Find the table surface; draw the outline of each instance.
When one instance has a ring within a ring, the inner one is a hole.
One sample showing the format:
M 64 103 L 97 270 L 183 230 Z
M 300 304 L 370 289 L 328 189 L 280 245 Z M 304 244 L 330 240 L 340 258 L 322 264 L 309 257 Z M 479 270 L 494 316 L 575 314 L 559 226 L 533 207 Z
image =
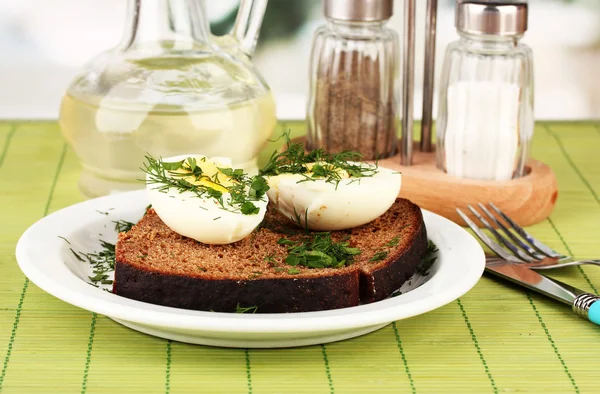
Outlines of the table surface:
M 189 392 L 258 393 L 472 393 L 526 392 L 599 393 L 600 328 L 575 316 L 568 307 L 485 275 L 471 291 L 458 300 L 427 314 L 396 322 L 365 336 L 326 345 L 287 349 L 228 349 L 184 344 L 148 336 L 126 328 L 105 317 L 71 306 L 43 292 L 23 276 L 15 260 L 14 251 L 17 240 L 27 227 L 45 215 L 84 199 L 77 187 L 80 168 L 77 158 L 63 139 L 56 123 L 24 122 L 0 123 L 0 339 L 0 393 L 185 393 Z M 599 229 L 600 213 L 600 122 L 554 123 L 537 122 L 532 152 L 533 157 L 548 163 L 556 173 L 560 191 L 556 208 L 551 217 L 528 230 L 554 248 L 579 258 L 600 258 Z M 598 295 L 600 286 L 600 267 L 567 268 L 551 275 Z M 292 129 L 296 135 L 303 133 L 302 125 L 282 122 L 279 127 Z

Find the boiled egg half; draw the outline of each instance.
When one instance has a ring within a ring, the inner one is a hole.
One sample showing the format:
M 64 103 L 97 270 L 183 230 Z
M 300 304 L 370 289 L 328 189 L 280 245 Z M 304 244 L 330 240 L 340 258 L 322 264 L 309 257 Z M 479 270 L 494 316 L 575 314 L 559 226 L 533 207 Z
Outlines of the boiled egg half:
M 175 232 L 205 244 L 228 244 L 241 240 L 250 234 L 263 220 L 268 202 L 268 196 L 263 192 L 257 197 L 252 195 L 250 182 L 241 182 L 240 172 L 234 174 L 231 159 L 224 157 L 208 157 L 200 155 L 181 155 L 158 160 L 152 159 L 146 166 L 146 190 L 153 208 L 162 221 Z M 240 195 L 243 196 L 244 204 L 240 201 Z
M 335 171 L 336 177 L 317 177 L 313 171 L 314 165 L 319 164 L 321 169 L 325 166 L 332 166 L 326 163 L 308 163 L 306 167 L 308 171 L 302 174 L 291 174 L 287 173 L 266 177 L 270 187 L 267 193 L 270 200 L 281 214 L 300 225 L 311 230 L 322 231 L 331 231 L 347 229 L 367 224 L 383 214 L 391 207 L 400 192 L 401 184 L 401 174 L 393 170 L 366 163 L 350 163 L 361 167 L 361 176 L 351 176 L 349 172 L 340 168 L 329 168 L 330 172 Z

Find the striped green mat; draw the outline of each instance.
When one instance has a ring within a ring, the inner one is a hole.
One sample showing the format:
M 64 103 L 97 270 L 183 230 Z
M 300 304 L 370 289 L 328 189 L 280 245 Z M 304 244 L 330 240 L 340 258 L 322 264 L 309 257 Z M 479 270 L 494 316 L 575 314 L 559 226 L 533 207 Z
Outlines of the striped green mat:
M 473 290 L 459 300 L 428 314 L 397 322 L 363 337 L 325 345 L 281 350 L 225 349 L 176 343 L 144 335 L 126 328 L 101 315 L 92 314 L 51 297 L 26 280 L 15 263 L 14 250 L 18 238 L 27 227 L 44 215 L 84 199 L 76 188 L 80 169 L 77 158 L 63 140 L 55 123 L 0 123 L 0 328 L 0 393 L 11 393 L 418 393 L 495 393 L 506 392 L 557 393 L 600 393 L 600 328 L 577 317 L 566 307 L 485 275 Z M 600 257 L 600 123 L 548 123 L 538 122 L 532 155 L 552 166 L 558 178 L 560 192 L 557 206 L 551 218 L 530 228 L 534 235 L 555 248 L 580 258 Z M 554 275 L 583 289 L 597 293 L 600 286 L 600 267 L 567 269 Z M 302 125 L 283 123 L 281 127 L 292 128 L 296 135 L 302 132 Z

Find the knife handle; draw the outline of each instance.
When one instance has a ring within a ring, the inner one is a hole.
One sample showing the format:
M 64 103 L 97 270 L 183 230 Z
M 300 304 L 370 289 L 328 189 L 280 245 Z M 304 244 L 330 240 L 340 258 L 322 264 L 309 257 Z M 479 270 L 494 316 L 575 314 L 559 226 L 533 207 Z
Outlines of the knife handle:
M 575 313 L 583 318 L 587 319 L 596 324 L 600 325 L 600 297 L 589 293 L 585 293 L 578 296 L 575 300 L 572 308 Z

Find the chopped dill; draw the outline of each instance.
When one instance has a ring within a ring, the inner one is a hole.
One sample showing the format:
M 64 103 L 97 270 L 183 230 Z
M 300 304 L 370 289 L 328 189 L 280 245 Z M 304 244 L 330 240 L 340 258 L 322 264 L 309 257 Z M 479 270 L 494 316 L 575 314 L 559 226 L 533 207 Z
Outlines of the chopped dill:
M 273 254 L 266 255 L 264 258 L 264 261 L 271 262 L 273 262 L 275 258 L 275 253 L 271 253 Z
M 288 255 L 285 259 L 285 263 L 292 266 L 304 266 L 310 268 L 338 268 L 352 263 L 355 256 L 362 252 L 357 248 L 350 247 L 346 239 L 338 242 L 332 240 L 330 232 L 318 232 L 302 237 L 297 240 L 293 240 L 282 238 L 278 239 L 278 244 L 287 246 Z
M 395 290 L 390 296 L 391 297 L 395 297 L 403 294 L 403 292 L 399 289 Z
M 112 284 L 112 280 L 109 280 L 108 273 L 114 271 L 115 261 L 115 245 L 100 239 L 101 250 L 98 252 L 85 253 L 72 251 L 79 261 L 84 262 L 88 262 L 92 267 L 94 276 L 89 276 L 90 281 L 96 286 L 100 284 Z
M 276 257 L 275 252 L 264 257 L 264 261 L 266 261 L 269 265 L 273 267 L 277 266 L 277 264 Z
M 110 214 L 107 212 L 105 212 L 97 210 L 95 211 L 98 212 L 98 213 L 106 216 Z
M 62 239 L 70 245 L 71 244 L 66 238 L 62 236 L 58 236 L 58 238 Z
M 248 313 L 246 312 L 256 313 L 258 309 L 258 306 L 241 307 L 238 302 L 236 308 L 235 313 Z
M 393 247 L 398 245 L 400 239 L 399 236 L 395 236 L 397 237 L 392 238 L 389 242 L 384 245 L 388 247 Z
M 111 221 L 116 224 L 115 225 L 115 230 L 117 233 L 129 231 L 135 224 L 131 222 L 123 220 L 119 220 L 117 221 Z
M 303 228 L 306 233 L 310 232 L 309 231 L 308 226 L 308 208 L 305 209 L 304 216 L 304 223 L 303 225 L 302 219 L 300 215 L 297 211 L 295 205 L 294 208 L 294 217 L 290 217 L 291 220 L 300 227 Z
M 370 262 L 382 261 L 383 260 L 388 257 L 388 252 L 386 251 L 377 251 L 369 261 Z
M 374 262 L 381 261 L 387 258 L 391 249 L 392 248 L 398 245 L 400 241 L 400 236 L 394 236 L 390 241 L 383 245 L 383 247 L 378 249 L 371 259 L 370 258 L 369 262 Z M 409 226 L 410 225 L 406 225 L 402 227 L 399 229 L 401 230 Z M 387 248 L 387 250 L 384 249 Z
M 348 174 L 350 178 L 361 178 L 374 176 L 377 172 L 377 165 L 373 166 L 366 163 L 360 162 L 362 156 L 360 153 L 352 151 L 345 151 L 335 154 L 329 154 L 322 148 L 313 150 L 307 153 L 303 144 L 299 143 L 292 143 L 288 132 L 283 133 L 282 137 L 286 139 L 286 149 L 282 152 L 274 152 L 265 166 L 259 171 L 259 175 L 264 176 L 274 176 L 282 174 L 299 174 L 305 177 L 298 182 L 314 181 L 318 179 L 325 179 L 326 182 L 338 185 L 345 175 L 344 172 Z M 309 177 L 308 173 L 313 173 Z
M 109 279 L 109 273 L 113 272 L 114 270 L 116 260 L 115 253 L 115 244 L 100 239 L 100 250 L 88 253 L 78 252 L 71 248 L 69 249 L 78 261 L 90 264 L 93 275 L 88 277 L 93 285 L 97 287 L 100 285 L 109 285 L 113 283 L 113 281 Z M 115 223 L 115 230 L 117 233 L 130 231 L 134 223 L 123 220 L 119 220 L 112 223 Z M 71 243 L 65 238 L 60 236 L 58 236 L 69 244 Z M 137 256 L 139 258 L 143 258 L 147 257 L 147 254 Z
M 417 267 L 417 273 L 424 276 L 429 275 L 429 270 L 434 263 L 437 259 L 437 255 L 438 249 L 434 242 L 430 240 L 428 240 L 427 250 L 425 255 L 423 259 Z
M 221 184 L 218 173 L 211 176 L 204 174 L 202 168 L 197 163 L 196 159 L 190 157 L 184 160 L 176 162 L 165 162 L 147 155 L 146 160 L 142 169 L 148 176 L 147 184 L 154 185 L 156 190 L 166 193 L 172 188 L 180 193 L 189 192 L 200 198 L 211 198 L 217 201 L 223 210 L 248 215 L 258 214 L 260 210 L 253 202 L 262 201 L 269 187 L 265 179 L 259 175 L 251 177 L 244 173 L 242 169 L 222 168 L 217 168 L 222 174 L 229 177 L 233 184 L 226 187 Z M 210 184 L 227 189 L 225 193 L 210 186 Z M 204 181 L 200 184 L 191 183 L 195 181 Z M 187 180 L 191 178 L 192 182 Z
M 389 297 L 396 297 L 403 294 L 402 288 L 406 291 L 410 291 L 415 288 L 419 287 L 421 284 L 425 282 L 425 278 L 430 274 L 429 270 L 437 258 L 437 253 L 438 249 L 436 245 L 430 240 L 428 240 L 427 248 L 426 253 L 421 262 L 417 265 L 416 276 L 413 276 L 412 279 L 406 282 L 405 287 L 404 285 L 399 289 L 395 290 Z
M 71 248 L 70 249 L 70 250 L 77 259 L 82 262 L 85 262 L 85 260 L 76 252 Z

